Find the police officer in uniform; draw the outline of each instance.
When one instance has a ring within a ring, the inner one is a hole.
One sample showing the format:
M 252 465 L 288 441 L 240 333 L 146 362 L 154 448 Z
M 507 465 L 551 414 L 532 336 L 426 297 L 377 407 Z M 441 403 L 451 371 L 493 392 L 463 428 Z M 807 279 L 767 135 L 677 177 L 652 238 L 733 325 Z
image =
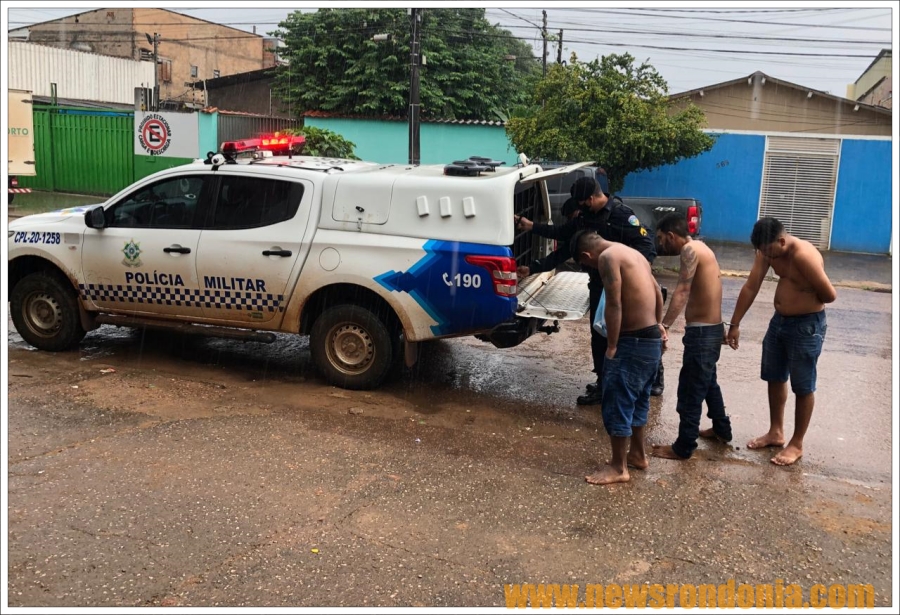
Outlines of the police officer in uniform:
M 533 261 L 528 267 L 520 267 L 518 273 L 523 277 L 534 273 L 551 270 L 572 256 L 573 247 L 569 243 L 580 230 L 594 230 L 607 240 L 623 243 L 642 253 L 651 265 L 656 256 L 654 241 L 630 208 L 618 197 L 610 197 L 608 187 L 600 186 L 607 183 L 605 173 L 597 175 L 597 180 L 589 177 L 579 178 L 571 187 L 571 196 L 578 205 L 581 213 L 562 225 L 535 224 L 525 218 L 518 218 L 519 230 L 531 231 L 543 237 L 557 240 L 559 248 L 545 259 Z M 608 340 L 591 328 L 591 348 L 596 382 L 588 384 L 586 393 L 576 399 L 579 405 L 601 404 L 603 367 Z M 586 269 L 589 275 L 590 321 L 592 325 L 602 289 L 602 281 L 597 269 Z M 651 394 L 662 395 L 662 363 Z

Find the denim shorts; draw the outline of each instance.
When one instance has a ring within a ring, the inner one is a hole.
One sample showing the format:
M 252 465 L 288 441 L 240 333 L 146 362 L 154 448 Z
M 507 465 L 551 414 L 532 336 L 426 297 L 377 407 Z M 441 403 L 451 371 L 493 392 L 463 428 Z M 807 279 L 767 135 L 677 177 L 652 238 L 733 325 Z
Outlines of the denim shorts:
M 633 427 L 641 427 L 647 424 L 650 401 L 650 391 L 661 359 L 662 339 L 628 337 L 624 336 L 619 339 L 615 357 L 611 359 L 607 358 L 604 363 L 602 409 L 602 417 L 607 433 L 614 437 L 631 437 Z
M 794 316 L 783 316 L 776 312 L 770 322 L 768 330 L 763 341 L 761 368 L 761 377 L 764 381 L 783 383 L 790 378 L 792 391 L 797 395 L 805 395 L 816 391 L 817 370 L 817 360 L 821 353 L 827 330 L 825 310 L 816 313 Z

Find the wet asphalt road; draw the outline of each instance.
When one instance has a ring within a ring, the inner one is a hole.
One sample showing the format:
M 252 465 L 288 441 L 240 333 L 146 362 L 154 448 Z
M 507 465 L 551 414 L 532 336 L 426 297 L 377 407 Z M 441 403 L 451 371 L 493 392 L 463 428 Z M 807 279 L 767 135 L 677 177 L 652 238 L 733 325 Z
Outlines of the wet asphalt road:
M 877 591 L 876 606 L 891 604 L 891 295 L 844 288 L 828 311 L 828 338 L 819 366 L 817 404 L 803 460 L 790 469 L 769 464 L 773 451 L 748 451 L 744 443 L 767 429 L 765 384 L 757 378 L 761 344 L 775 286 L 767 282 L 744 324 L 741 350 L 723 349 L 719 376 L 735 432 L 733 447 L 703 442 L 691 462 L 652 459 L 647 472 L 634 471 L 632 484 L 606 488 L 587 485 L 582 478 L 610 453 L 597 409 L 577 409 L 573 402 L 590 376 L 587 321 L 502 351 L 470 338 L 429 344 L 419 365 L 376 392 L 350 392 L 326 386 L 312 370 L 305 338 L 283 337 L 270 346 L 102 328 L 88 335 L 78 352 L 51 354 L 30 350 L 10 328 L 8 424 L 9 600 L 10 606 L 503 606 L 503 583 L 738 583 L 868 583 Z M 651 406 L 650 442 L 670 443 L 676 432 L 675 387 L 680 360 L 680 321 L 665 359 L 668 388 Z M 742 279 L 725 279 L 725 314 L 730 316 Z

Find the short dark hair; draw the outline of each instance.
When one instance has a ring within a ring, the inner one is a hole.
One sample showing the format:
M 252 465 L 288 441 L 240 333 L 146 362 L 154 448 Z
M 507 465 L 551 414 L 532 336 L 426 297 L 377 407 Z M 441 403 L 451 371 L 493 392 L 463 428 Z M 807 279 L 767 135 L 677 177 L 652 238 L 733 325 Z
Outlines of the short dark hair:
M 576 199 L 577 202 L 582 202 L 594 195 L 600 193 L 600 187 L 593 177 L 581 177 L 574 182 L 570 192 L 571 196 Z
M 784 225 L 780 221 L 773 217 L 763 217 L 756 222 L 753 228 L 750 239 L 754 249 L 760 249 L 761 247 L 769 245 L 778 239 L 785 231 Z
M 574 198 L 570 198 L 566 200 L 562 206 L 561 210 L 562 216 L 569 217 L 573 213 L 579 209 L 578 201 Z
M 665 234 L 671 232 L 678 236 L 685 238 L 688 236 L 687 222 L 683 214 L 675 212 L 666 215 L 657 223 L 657 230 Z
M 585 229 L 577 232 L 572 238 L 570 242 L 570 253 L 577 261 L 579 254 L 584 251 L 588 251 L 594 242 L 593 237 L 599 237 L 595 230 Z

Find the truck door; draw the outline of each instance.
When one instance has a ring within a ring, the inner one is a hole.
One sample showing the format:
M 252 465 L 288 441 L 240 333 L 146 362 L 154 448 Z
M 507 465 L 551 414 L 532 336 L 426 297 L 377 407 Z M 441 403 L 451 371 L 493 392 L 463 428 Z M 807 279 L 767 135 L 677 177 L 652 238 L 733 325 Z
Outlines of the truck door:
M 263 176 L 229 175 L 224 170 L 219 172 L 219 185 L 211 215 L 200 237 L 197 264 L 198 272 L 206 300 L 203 306 L 204 316 L 233 324 L 242 324 L 266 322 L 282 315 L 287 302 L 286 289 L 296 263 L 302 265 L 301 250 L 304 254 L 310 246 L 301 244 L 309 221 L 313 193 L 312 185 L 305 182 L 271 178 Z
M 80 290 L 83 296 L 104 311 L 196 317 L 201 316 L 200 289 L 195 263 L 200 232 L 198 222 L 200 206 L 208 197 L 212 183 L 210 174 L 199 173 L 168 178 L 141 186 L 105 209 L 105 227 L 101 229 L 86 228 L 81 261 L 85 282 Z
M 517 315 L 521 318 L 544 320 L 579 320 L 589 311 L 589 295 L 587 286 L 588 274 L 580 272 L 564 271 L 558 273 L 551 271 L 531 275 L 518 283 L 518 308 Z M 561 178 L 578 169 L 591 165 L 591 162 L 582 162 L 528 176 L 519 181 L 521 185 Z

